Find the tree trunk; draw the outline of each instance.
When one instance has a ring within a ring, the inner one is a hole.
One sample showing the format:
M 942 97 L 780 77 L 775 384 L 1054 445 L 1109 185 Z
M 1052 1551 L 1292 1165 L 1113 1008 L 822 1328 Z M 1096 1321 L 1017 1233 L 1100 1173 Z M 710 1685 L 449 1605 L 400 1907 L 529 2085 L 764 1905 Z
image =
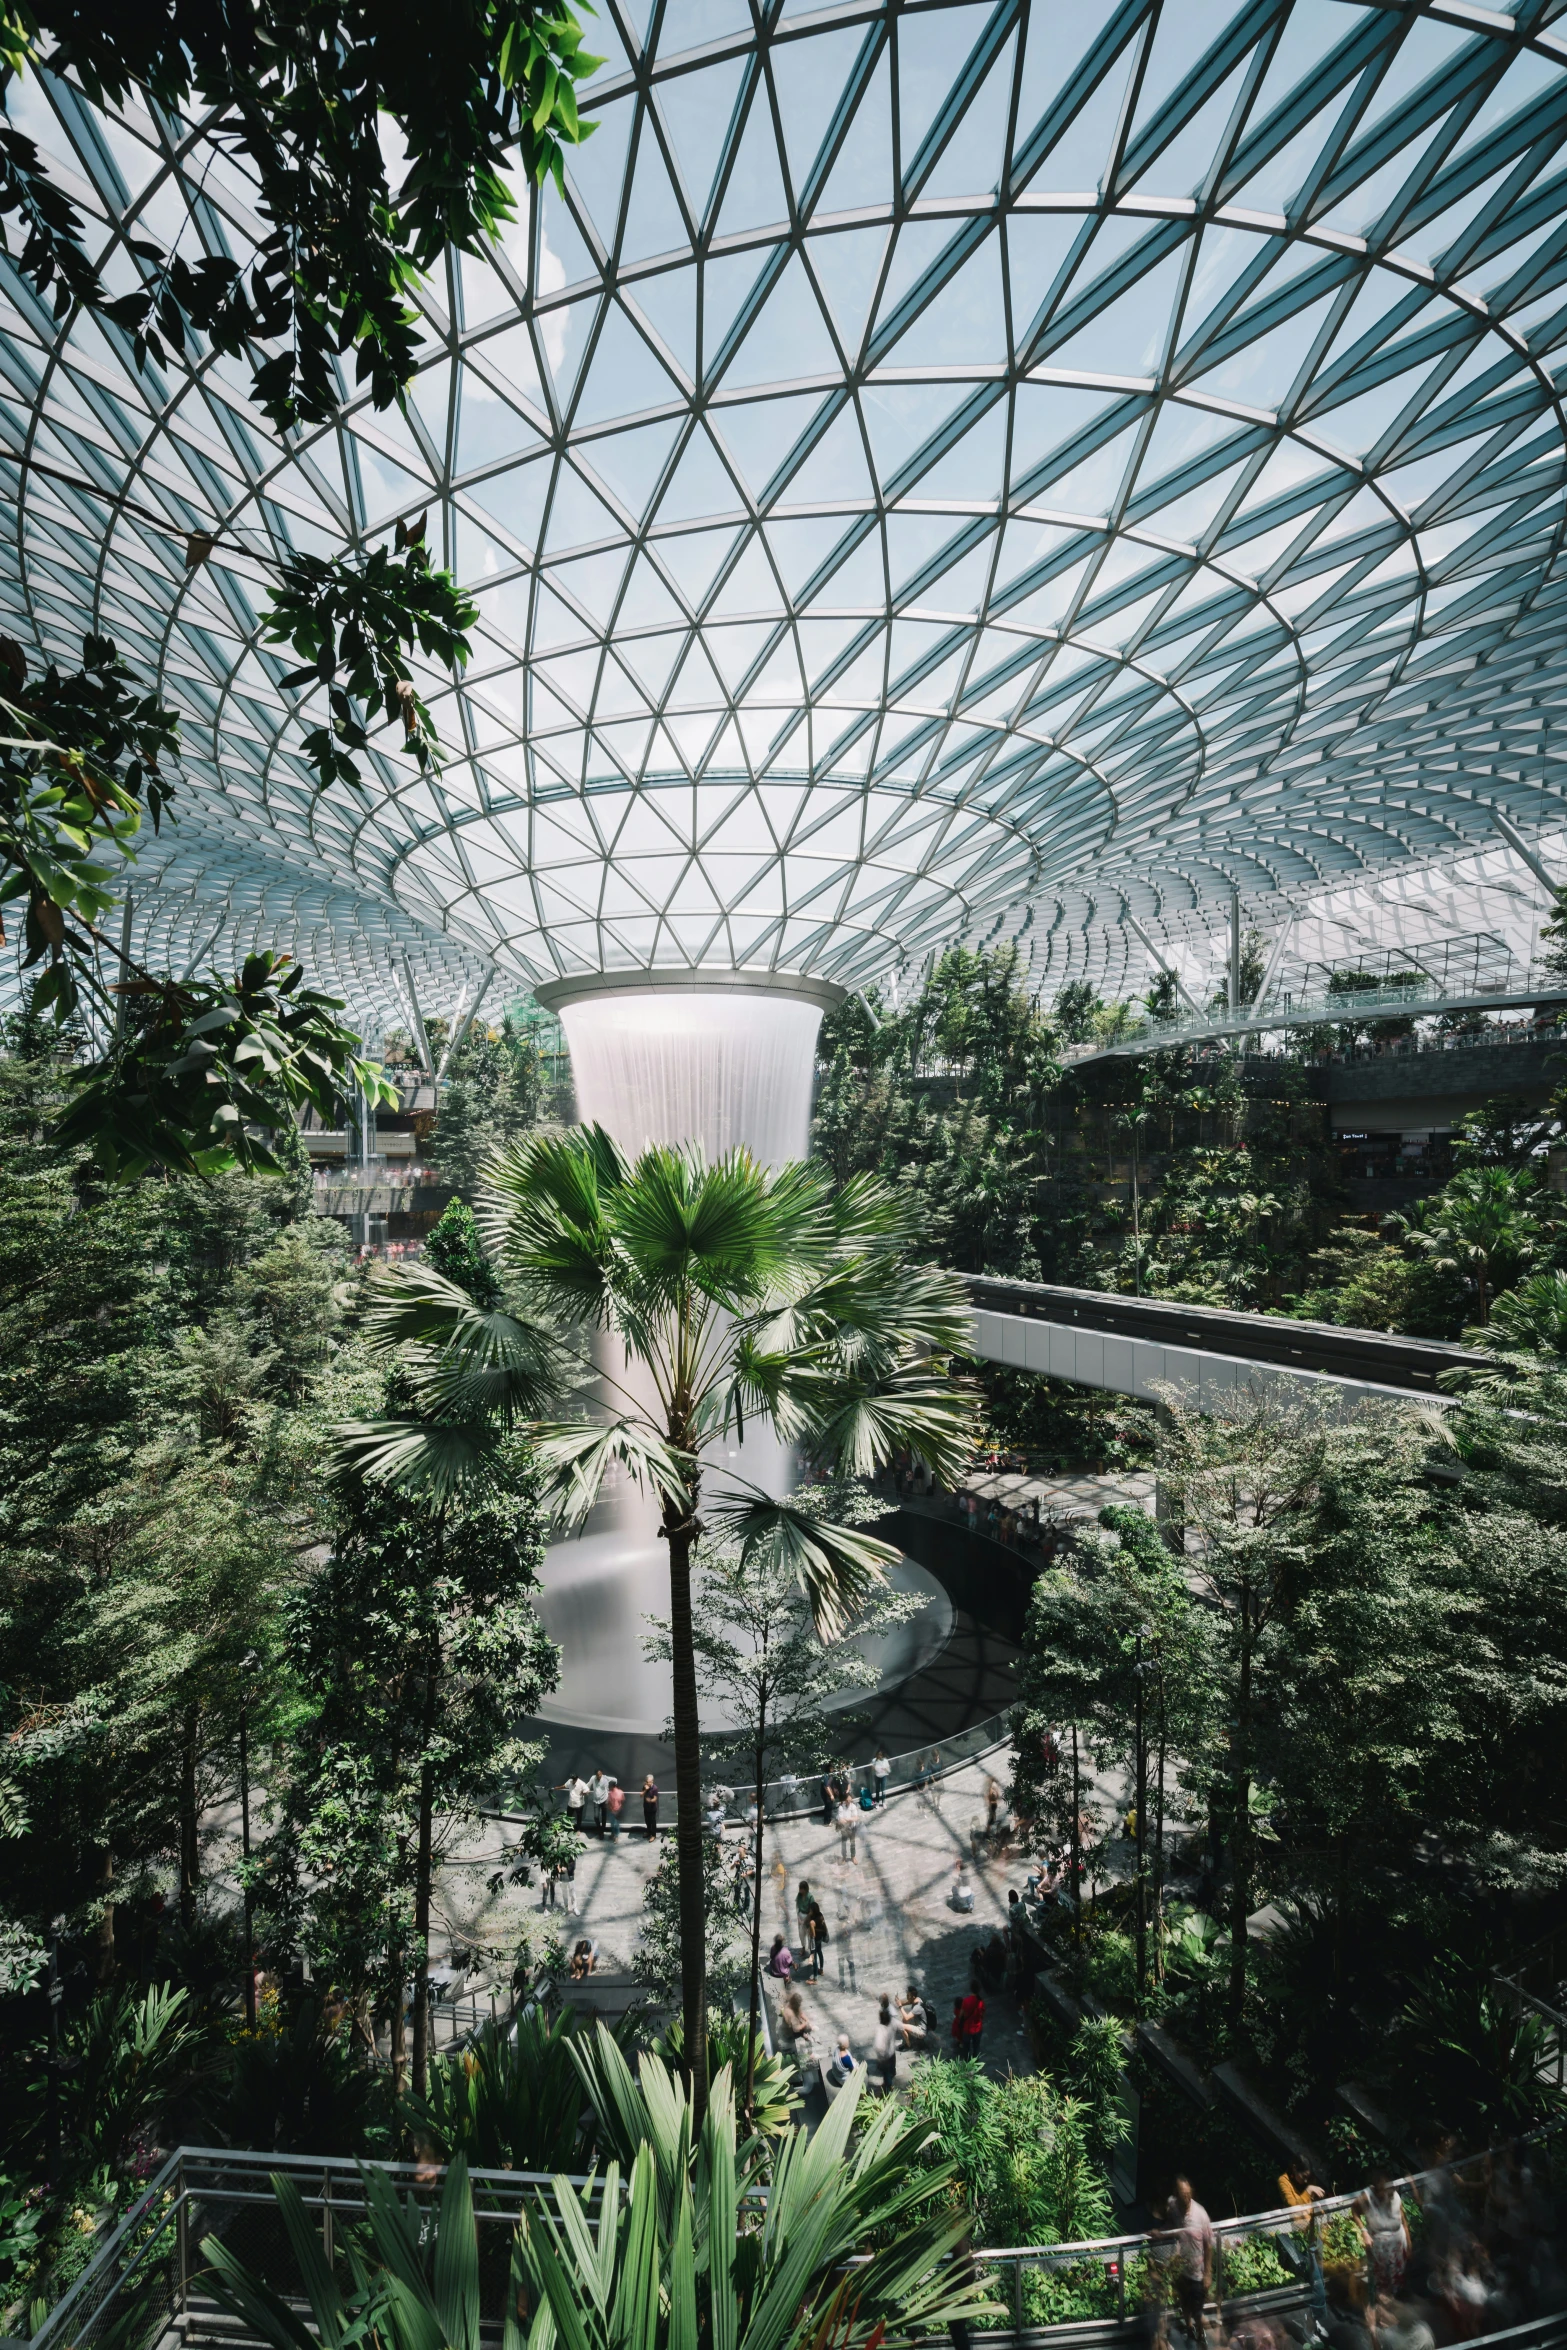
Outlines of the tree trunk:
M 405 1973 L 404 1954 L 400 1930 L 395 1923 L 397 1897 L 394 1892 L 391 1900 L 394 1922 L 393 1938 L 388 1951 L 388 1970 L 391 1981 L 391 1997 L 389 2023 L 389 2051 L 394 2091 L 400 2098 L 407 2082 L 407 2054 L 404 1977 Z
M 428 1761 L 422 1769 L 420 1783 L 415 1890 L 413 2009 L 412 2030 L 412 2079 L 415 2096 L 424 2097 L 428 2087 L 430 1950 L 429 1946 L 433 1857 L 433 1770 Z
M 764 1845 L 763 1802 L 765 1787 L 765 1708 L 759 1708 L 758 1727 L 753 1759 L 756 1815 L 751 1934 L 749 2020 L 744 2087 L 743 2111 L 748 2125 L 751 2121 L 754 2094 L 755 2050 L 760 2018 L 760 1953 L 762 1894 L 762 1865 Z
M 1243 2021 L 1247 1971 L 1247 1921 L 1250 1907 L 1249 1862 L 1250 1729 L 1252 1650 L 1249 1595 L 1243 1587 L 1240 1597 L 1240 1641 L 1239 1674 L 1231 1777 L 1233 1814 L 1230 1826 L 1232 1886 L 1231 1891 L 1231 1939 L 1229 2001 L 1232 2027 L 1238 2031 Z
M 695 1530 L 693 1513 L 670 1501 L 664 1511 L 663 1531 L 669 1547 L 672 1680 L 672 1719 L 677 1810 L 676 1841 L 685 2066 L 691 2094 L 694 2129 L 700 2131 L 707 2100 L 707 2033 L 705 1987 L 705 1914 L 700 1774 L 700 1726 L 692 1622 L 691 1559 Z
M 181 1923 L 187 1934 L 195 1927 L 199 1872 L 198 1807 L 197 1803 L 198 1709 L 192 1705 L 186 1709 L 183 1720 L 181 1746 L 179 1903 Z
M 106 1845 L 101 1849 L 99 1877 L 101 1908 L 97 1931 L 97 1948 L 95 1966 L 95 1980 L 102 1985 L 112 1982 L 116 1970 L 115 1907 L 112 1897 L 114 1877 L 114 1861 L 112 1848 Z
M 1159 1687 L 1159 1713 L 1153 1904 L 1155 1936 L 1155 1980 L 1162 1984 L 1164 1976 L 1163 1899 L 1164 1889 L 1164 1838 L 1165 1834 L 1167 1733 L 1163 1676 L 1161 1672 Z

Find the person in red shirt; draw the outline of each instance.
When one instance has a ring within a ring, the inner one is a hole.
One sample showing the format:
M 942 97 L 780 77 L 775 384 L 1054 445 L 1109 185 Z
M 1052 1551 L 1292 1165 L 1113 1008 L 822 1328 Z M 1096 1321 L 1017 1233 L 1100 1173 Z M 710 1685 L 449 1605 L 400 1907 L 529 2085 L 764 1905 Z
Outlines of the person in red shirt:
M 984 2015 L 984 2002 L 977 1992 L 971 1991 L 955 2003 L 952 2030 L 955 2055 L 978 2058 L 980 2054 Z

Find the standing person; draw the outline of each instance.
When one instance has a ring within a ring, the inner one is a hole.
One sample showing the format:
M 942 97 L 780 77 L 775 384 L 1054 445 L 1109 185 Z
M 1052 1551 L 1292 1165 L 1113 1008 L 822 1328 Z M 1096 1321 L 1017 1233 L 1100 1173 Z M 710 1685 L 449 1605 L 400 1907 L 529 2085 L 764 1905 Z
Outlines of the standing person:
M 1397 2295 L 1411 2249 L 1411 2237 L 1401 2197 L 1384 2165 L 1373 2172 L 1370 2185 L 1357 2196 L 1352 2207 L 1367 2251 L 1374 2296 Z
M 840 1987 L 857 1990 L 854 1948 L 855 1924 L 854 1905 L 848 1880 L 841 1880 L 838 1887 L 836 1905 L 836 1927 L 838 1939 L 838 1979 Z
M 883 1746 L 879 1744 L 871 1766 L 874 1785 L 874 1800 L 878 1807 L 885 1806 L 888 1780 L 892 1766 Z
M 796 1929 L 795 1946 L 797 1950 L 805 1950 L 807 1938 L 807 1921 L 812 1902 L 812 1896 L 809 1881 L 801 1878 L 795 1895 Z
M 836 1808 L 835 1819 L 839 1840 L 841 1862 L 846 1865 L 857 1858 L 856 1821 L 854 1810 L 847 1800 L 840 1800 Z
M 775 1890 L 781 1927 L 786 1927 L 788 1914 L 787 1892 L 788 1882 L 787 1869 L 780 1853 L 776 1852 L 769 1873 Z
M 984 2000 L 976 1990 L 970 1990 L 955 2006 L 953 2033 L 956 2055 L 976 2059 L 980 2058 L 984 2020 Z
M 836 1805 L 835 1787 L 831 1770 L 824 1770 L 821 1781 L 822 1825 L 830 1828 L 833 1823 Z
M 645 1776 L 642 1793 L 645 1833 L 649 1842 L 657 1842 L 658 1832 L 660 1792 L 654 1775 L 650 1773 Z
M 879 2018 L 873 2041 L 873 2053 L 884 2093 L 890 2092 L 896 2084 L 897 2050 L 900 2027 L 894 2020 L 890 1998 L 884 1994 L 879 2002 Z
M 999 1783 L 993 1775 L 987 1778 L 985 1792 L 986 1814 L 986 1840 L 993 1845 L 995 1841 L 998 1816 L 1002 1798 L 1002 1791 Z
M 825 1951 L 831 1940 L 824 1915 L 817 1900 L 813 1897 L 806 1917 L 806 1927 L 813 1967 L 813 1979 L 819 1981 L 823 1972 Z
M 618 1841 L 620 1830 L 620 1820 L 626 1794 L 617 1780 L 612 1780 L 606 1797 L 609 1831 L 612 1841 Z
M 1212 2287 L 1214 2234 L 1209 2214 L 1195 2199 L 1190 2179 L 1178 2174 L 1170 2204 L 1170 2217 L 1174 2236 L 1173 2281 L 1184 2328 L 1195 2344 L 1206 2343 L 1204 2312 Z
M 594 1805 L 596 1834 L 601 1838 L 607 1833 L 608 1815 L 608 1799 L 611 1781 L 600 1764 L 596 1764 L 588 1789 L 588 1793 Z
M 588 1784 L 581 1776 L 579 1771 L 569 1776 L 564 1785 L 567 1812 L 574 1830 L 581 1832 L 583 1823 L 583 1808 L 588 1795 Z

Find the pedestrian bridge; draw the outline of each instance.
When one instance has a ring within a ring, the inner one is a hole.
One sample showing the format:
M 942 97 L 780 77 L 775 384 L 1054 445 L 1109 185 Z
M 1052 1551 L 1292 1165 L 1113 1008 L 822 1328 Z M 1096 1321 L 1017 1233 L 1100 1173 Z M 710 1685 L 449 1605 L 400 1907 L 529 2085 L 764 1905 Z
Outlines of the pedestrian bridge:
M 1417 1396 L 1440 1400 L 1439 1375 L 1452 1368 L 1484 1366 L 1490 1358 L 1466 1347 L 1267 1315 L 974 1275 L 967 1280 L 974 1314 L 974 1352 L 983 1359 L 1089 1386 L 1156 1401 L 1164 1386 L 1182 1389 L 1199 1405 L 1224 1393 L 1279 1384 L 1336 1389 L 1349 1400 Z

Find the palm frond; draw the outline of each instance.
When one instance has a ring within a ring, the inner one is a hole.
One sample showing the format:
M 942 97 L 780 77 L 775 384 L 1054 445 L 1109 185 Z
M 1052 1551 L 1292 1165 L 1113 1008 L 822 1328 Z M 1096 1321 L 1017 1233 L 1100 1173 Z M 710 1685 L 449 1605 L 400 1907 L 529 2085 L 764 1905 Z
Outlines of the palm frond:
M 977 1416 L 973 1388 L 919 1365 L 873 1380 L 821 1381 L 809 1437 L 814 1451 L 842 1474 L 869 1475 L 905 1446 L 949 1483 L 961 1473 L 972 1450 Z
M 595 1125 L 560 1135 L 528 1135 L 497 1153 L 489 1166 L 476 1211 L 481 1231 L 493 1256 L 513 1273 L 534 1296 L 564 1312 L 603 1320 L 615 1255 L 607 1211 L 626 1181 L 626 1165 L 611 1137 Z
M 339 1423 L 333 1428 L 335 1472 L 358 1474 L 369 1481 L 423 1494 L 439 1504 L 489 1475 L 500 1443 L 500 1433 L 494 1424 L 481 1420 L 451 1422 L 409 1417 Z
M 810 1606 L 819 1636 L 837 1637 L 885 1585 L 887 1569 L 898 1561 L 899 1550 L 862 1529 L 815 1518 L 796 1504 L 778 1501 L 754 1489 L 750 1493 L 707 1505 L 703 1522 L 721 1541 L 737 1545 L 746 1557 L 760 1556 L 793 1572 Z
M 534 1454 L 544 1472 L 544 1493 L 567 1523 L 577 1522 L 594 1503 L 610 1465 L 617 1462 L 659 1498 L 690 1506 L 687 1464 L 655 1430 L 624 1416 L 605 1422 L 536 1423 L 531 1432 Z

